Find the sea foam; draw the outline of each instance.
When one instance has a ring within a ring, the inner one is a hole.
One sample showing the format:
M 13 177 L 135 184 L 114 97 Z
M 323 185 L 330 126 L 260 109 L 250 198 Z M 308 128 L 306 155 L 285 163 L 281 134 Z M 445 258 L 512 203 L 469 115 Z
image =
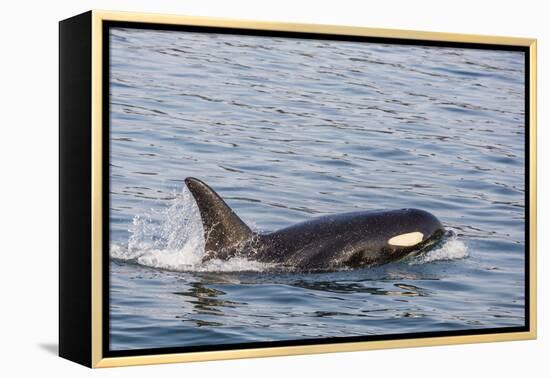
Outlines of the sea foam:
M 110 256 L 115 259 L 129 261 L 145 266 L 176 271 L 218 271 L 222 272 L 239 271 L 263 271 L 271 268 L 275 265 L 250 260 L 240 257 L 235 257 L 225 261 L 214 259 L 205 262 L 201 262 L 205 252 L 205 244 L 203 228 L 199 210 L 188 189 L 184 187 L 182 193 L 177 195 L 170 207 L 156 213 L 135 216 L 129 230 L 130 236 L 126 245 L 111 243 Z M 154 218 L 160 219 L 160 222 L 152 220 Z
M 448 235 L 441 244 L 433 249 L 428 251 L 425 253 L 415 257 L 409 262 L 411 265 L 427 263 L 438 261 L 443 261 L 458 260 L 467 258 L 469 255 L 468 247 L 463 241 L 459 240 L 457 234 L 451 231 L 448 231 Z

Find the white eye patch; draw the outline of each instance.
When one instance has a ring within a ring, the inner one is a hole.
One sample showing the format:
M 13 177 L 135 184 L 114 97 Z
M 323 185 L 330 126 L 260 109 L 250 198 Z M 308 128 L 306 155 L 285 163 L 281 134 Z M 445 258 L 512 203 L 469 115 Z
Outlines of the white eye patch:
M 388 244 L 395 246 L 401 246 L 405 247 L 409 246 L 413 246 L 421 242 L 423 238 L 423 233 L 419 232 L 413 232 L 409 233 L 401 234 L 392 238 L 388 240 Z

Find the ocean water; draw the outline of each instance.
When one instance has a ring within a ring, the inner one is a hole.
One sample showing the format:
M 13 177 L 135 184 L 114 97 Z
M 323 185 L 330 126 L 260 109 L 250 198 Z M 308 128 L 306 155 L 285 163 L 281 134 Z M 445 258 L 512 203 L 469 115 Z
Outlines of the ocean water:
M 525 248 L 524 54 L 520 52 L 395 45 L 115 28 L 110 33 L 110 349 L 117 350 L 207 345 L 524 326 Z M 204 247 L 203 231 L 197 207 L 182 181 L 189 176 L 200 178 L 216 190 L 246 223 L 256 230 L 270 231 L 317 216 L 351 211 L 413 207 L 430 211 L 442 221 L 449 232 L 441 243 L 422 256 L 367 269 L 314 273 L 287 272 L 275 266 L 239 258 L 201 263 Z

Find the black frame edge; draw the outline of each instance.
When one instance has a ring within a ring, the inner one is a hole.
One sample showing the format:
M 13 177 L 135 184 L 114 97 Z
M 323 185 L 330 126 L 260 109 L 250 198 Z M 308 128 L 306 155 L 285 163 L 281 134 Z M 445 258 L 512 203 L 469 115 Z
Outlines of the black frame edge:
M 92 33 L 92 11 L 84 13 L 59 22 L 59 356 L 88 367 L 92 367 L 91 286 L 91 143 Z

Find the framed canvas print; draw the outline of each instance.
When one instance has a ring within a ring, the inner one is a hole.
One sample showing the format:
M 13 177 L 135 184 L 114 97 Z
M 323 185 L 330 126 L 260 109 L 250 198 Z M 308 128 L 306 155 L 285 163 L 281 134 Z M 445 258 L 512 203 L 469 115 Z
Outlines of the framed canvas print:
M 532 39 L 449 34 L 321 25 L 273 23 L 161 15 L 91 11 L 60 22 L 60 356 L 87 366 L 97 367 L 525 339 L 536 338 L 535 242 L 536 228 L 536 41 Z

